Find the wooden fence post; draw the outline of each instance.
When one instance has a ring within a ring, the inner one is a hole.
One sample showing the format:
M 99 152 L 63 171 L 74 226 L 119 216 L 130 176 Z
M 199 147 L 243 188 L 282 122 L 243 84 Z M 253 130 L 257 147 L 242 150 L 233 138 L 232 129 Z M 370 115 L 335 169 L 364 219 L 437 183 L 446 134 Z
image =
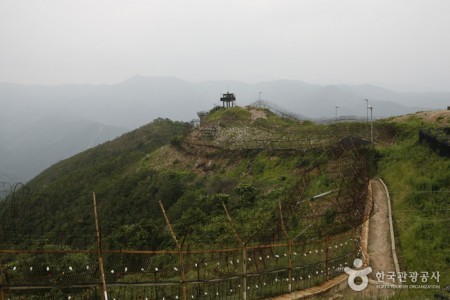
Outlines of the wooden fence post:
M 3 285 L 3 267 L 1 257 L 0 258 L 0 300 L 4 300 Z
M 243 300 L 246 300 L 247 298 L 247 253 L 246 244 L 244 243 L 242 243 L 242 247 L 243 271 L 242 277 L 243 295 Z
M 329 256 L 329 239 L 328 234 L 325 239 L 325 270 L 324 277 L 325 275 L 324 282 L 325 282 L 329 280 L 328 266 Z
M 182 246 L 178 240 L 174 232 L 171 224 L 164 207 L 161 201 L 159 201 L 160 207 L 164 216 L 167 225 L 169 229 L 171 235 L 176 244 L 177 247 L 179 251 L 179 255 L 180 271 L 182 287 L 182 299 L 185 300 L 187 299 L 187 294 L 186 283 L 185 272 L 184 257 L 183 253 Z
M 97 209 L 96 198 L 95 191 L 93 194 L 93 206 L 95 222 L 96 229 L 97 249 L 99 268 L 100 277 L 102 290 L 102 296 L 101 294 L 102 299 L 107 300 L 108 300 L 107 290 L 106 287 L 106 283 L 103 265 L 102 250 L 101 242 L 100 229 L 98 218 Z
M 246 244 L 241 238 L 237 232 L 237 231 L 226 206 L 224 202 L 222 200 L 222 203 L 225 213 L 230 224 L 232 230 L 237 240 L 241 243 L 242 247 L 243 272 L 242 276 L 243 298 L 245 300 L 247 299 L 247 253 Z
M 179 250 L 179 257 L 181 274 L 182 288 L 182 294 L 183 300 L 186 300 L 187 298 L 186 280 L 185 275 L 185 270 L 184 257 L 182 247 L 180 247 Z
M 291 294 L 292 290 L 292 251 L 293 253 L 292 248 L 293 244 L 291 239 L 289 239 L 288 257 L 288 278 L 289 282 L 288 286 L 288 290 Z
M 288 240 L 288 282 L 289 280 L 288 286 L 288 290 L 290 294 L 292 291 L 292 244 L 293 246 L 292 240 L 289 236 L 284 223 L 282 211 L 281 203 L 282 202 L 278 201 L 280 217 L 281 227 L 286 239 Z

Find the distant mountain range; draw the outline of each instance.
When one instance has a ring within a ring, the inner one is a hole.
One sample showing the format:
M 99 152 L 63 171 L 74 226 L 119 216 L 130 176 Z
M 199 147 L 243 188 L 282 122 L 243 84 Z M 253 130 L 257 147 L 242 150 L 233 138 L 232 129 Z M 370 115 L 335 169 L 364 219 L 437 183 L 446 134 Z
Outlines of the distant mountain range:
M 25 182 L 32 178 L 53 164 L 61 160 L 72 156 L 80 152 L 104 142 L 115 138 L 127 131 L 127 129 L 113 126 L 106 126 L 89 120 L 75 119 L 71 117 L 64 117 L 52 115 L 22 127 L 16 128 L 8 128 L 6 135 L 3 127 L 0 147 L 0 182 Z
M 301 81 L 283 80 L 250 84 L 234 81 L 220 81 L 190 82 L 170 77 L 149 77 L 135 76 L 123 82 L 111 85 L 63 85 L 57 86 L 23 85 L 8 83 L 0 83 L 0 105 L 2 109 L 2 116 L 0 120 L 0 181 L 26 181 L 34 176 L 53 163 L 148 123 L 158 117 L 169 118 L 173 120 L 189 121 L 197 117 L 196 112 L 210 109 L 215 105 L 220 105 L 220 95 L 228 90 L 236 94 L 238 105 L 247 105 L 261 98 L 294 113 L 311 119 L 320 118 L 331 118 L 335 116 L 335 106 L 339 105 L 338 114 L 362 116 L 366 115 L 366 97 L 374 108 L 374 117 L 383 117 L 411 113 L 421 110 L 442 109 L 450 104 L 450 93 L 400 93 L 369 85 L 352 86 L 344 85 L 331 85 L 325 86 L 310 84 Z

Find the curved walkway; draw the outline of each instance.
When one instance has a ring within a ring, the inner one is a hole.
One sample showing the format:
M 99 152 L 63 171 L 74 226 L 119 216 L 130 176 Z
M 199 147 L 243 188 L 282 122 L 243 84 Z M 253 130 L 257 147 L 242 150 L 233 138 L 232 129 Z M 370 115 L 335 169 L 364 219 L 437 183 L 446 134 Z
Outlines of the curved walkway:
M 389 220 L 390 202 L 388 191 L 381 179 L 375 179 L 370 182 L 370 188 L 374 203 L 374 215 L 365 224 L 365 228 L 368 233 L 367 263 L 372 268 L 372 272 L 369 276 L 369 286 L 364 290 L 360 292 L 356 292 L 350 289 L 347 284 L 348 275 L 344 274 L 339 276 L 332 280 L 325 283 L 320 286 L 309 289 L 280 296 L 274 299 L 281 300 L 287 300 L 311 298 L 330 299 L 381 299 L 391 297 L 396 290 L 387 288 L 377 288 L 377 285 L 385 284 L 390 285 L 394 283 L 386 277 L 388 273 L 397 271 L 394 262 L 392 251 L 391 233 L 392 231 Z M 381 279 L 377 279 L 376 273 L 380 274 L 385 273 L 384 282 L 380 282 Z M 362 238 L 362 245 L 364 242 L 364 238 Z
M 394 272 L 396 271 L 392 254 L 391 241 L 388 198 L 383 185 L 379 179 L 371 181 L 372 190 L 375 208 L 375 213 L 369 222 L 369 236 L 368 251 L 370 259 L 369 263 L 373 271 L 370 277 L 376 281 L 376 273 L 381 272 L 388 273 L 389 271 Z

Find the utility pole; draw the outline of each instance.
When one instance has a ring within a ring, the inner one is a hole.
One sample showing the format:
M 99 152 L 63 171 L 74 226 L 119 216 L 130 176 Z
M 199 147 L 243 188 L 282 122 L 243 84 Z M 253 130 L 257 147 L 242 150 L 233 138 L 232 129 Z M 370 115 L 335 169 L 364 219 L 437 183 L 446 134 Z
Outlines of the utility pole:
M 371 128 L 371 144 L 373 145 L 374 142 L 373 137 L 373 108 L 372 106 L 368 106 L 369 110 L 370 108 L 371 114 L 371 124 L 370 122 Z
M 335 122 L 337 123 L 338 110 L 339 106 L 340 105 L 336 105 L 335 109 L 336 107 L 335 116 Z
M 366 100 L 366 111 L 367 117 L 366 121 L 368 124 L 369 120 L 368 114 L 369 106 L 368 102 L 369 100 L 368 99 L 364 99 L 365 102 Z

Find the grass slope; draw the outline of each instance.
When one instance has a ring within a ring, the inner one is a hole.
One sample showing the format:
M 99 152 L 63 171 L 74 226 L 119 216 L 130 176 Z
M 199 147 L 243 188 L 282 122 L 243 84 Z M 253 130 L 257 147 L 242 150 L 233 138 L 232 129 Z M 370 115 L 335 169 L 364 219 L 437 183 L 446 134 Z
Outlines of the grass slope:
M 269 242 L 280 237 L 278 202 L 294 202 L 334 189 L 340 184 L 339 179 L 326 173 L 330 165 L 329 157 L 320 149 L 304 151 L 278 151 L 261 149 L 245 150 L 221 150 L 216 148 L 211 152 L 182 146 L 185 139 L 199 141 L 202 135 L 199 129 L 193 131 L 184 123 L 158 119 L 148 125 L 54 165 L 29 183 L 36 196 L 23 196 L 9 202 L 0 203 L 0 211 L 5 217 L 0 220 L 2 240 L 17 247 L 39 247 L 56 244 L 79 248 L 89 247 L 93 244 L 92 191 L 96 192 L 103 237 L 106 247 L 117 249 L 161 249 L 175 246 L 166 230 L 159 205 L 159 200 L 163 203 L 178 235 L 187 242 L 194 244 L 210 243 L 236 243 L 235 238 L 223 210 L 222 201 L 226 203 L 244 240 L 258 242 Z M 231 109 L 220 109 L 212 111 L 208 116 L 208 122 L 218 127 L 217 136 L 209 138 L 213 141 L 232 139 L 236 135 L 251 134 L 263 136 L 270 128 L 272 136 L 281 137 L 296 135 L 303 137 L 314 131 L 322 134 L 329 127 L 283 119 L 265 110 L 254 111 L 235 107 Z M 299 223 L 293 217 L 285 222 L 296 237 L 309 224 Z M 301 193 L 295 192 L 306 169 L 310 171 L 308 188 Z M 336 219 L 334 212 L 330 211 L 323 225 Z M 344 229 L 337 226 L 328 226 L 331 235 Z M 316 231 L 306 232 L 311 239 Z
M 437 123 L 429 123 L 416 116 L 410 116 L 397 125 L 401 128 L 401 138 L 393 145 L 379 149 L 381 156 L 379 163 L 379 174 L 385 181 L 391 194 L 394 222 L 399 252 L 400 271 L 413 272 L 428 272 L 428 279 L 425 283 L 420 277 L 416 283 L 410 281 L 410 277 L 405 284 L 424 284 L 439 285 L 443 288 L 450 283 L 450 244 L 449 240 L 450 200 L 450 159 L 438 155 L 425 145 L 418 143 L 418 129 L 435 127 Z M 434 289 L 410 289 L 399 291 L 394 298 L 405 299 L 424 299 L 432 298 L 435 293 L 447 293 Z M 441 275 L 438 283 L 436 278 L 431 279 L 432 274 L 437 272 Z

